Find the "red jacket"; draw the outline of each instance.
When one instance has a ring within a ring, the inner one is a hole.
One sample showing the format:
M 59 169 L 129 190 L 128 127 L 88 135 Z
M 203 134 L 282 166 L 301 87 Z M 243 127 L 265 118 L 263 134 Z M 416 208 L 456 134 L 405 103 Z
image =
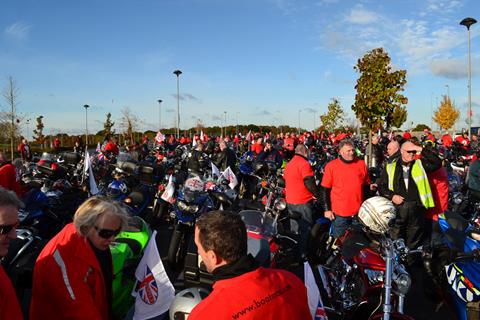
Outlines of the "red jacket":
M 234 278 L 218 281 L 214 284 L 212 293 L 204 300 L 194 308 L 189 316 L 189 320 L 234 319 L 248 320 L 257 319 L 296 320 L 304 320 L 312 318 L 308 305 L 306 288 L 302 282 L 293 274 L 285 270 L 267 269 L 261 267 L 255 270 Z
M 117 145 L 114 142 L 110 141 L 106 144 L 105 149 L 105 151 L 107 151 L 111 152 L 116 155 L 120 154 L 119 153 L 119 150 Z
M 446 134 L 442 136 L 441 141 L 442 139 L 442 144 L 446 147 L 451 147 L 453 143 L 453 139 L 452 138 L 449 134 Z
M 437 170 L 428 174 L 428 178 L 434 200 L 435 206 L 434 208 L 429 208 L 426 212 L 426 218 L 436 221 L 438 220 L 438 215 L 444 212 L 448 209 L 448 192 L 449 194 L 448 185 L 448 174 L 445 167 L 442 167 Z
M 20 305 L 17 299 L 16 293 L 12 284 L 11 280 L 9 279 L 2 266 L 0 264 L 0 319 L 22 320 L 23 317 Z
M 94 252 L 86 238 L 78 234 L 72 222 L 50 240 L 37 259 L 34 270 L 32 296 L 30 310 L 30 320 L 59 319 L 72 319 L 105 320 L 109 319 L 109 309 L 102 271 Z
M 21 187 L 19 182 L 17 178 L 16 167 L 12 164 L 8 162 L 7 163 L 1 164 L 0 165 L 0 186 L 8 190 L 10 190 L 14 191 L 17 195 L 17 196 L 21 196 Z

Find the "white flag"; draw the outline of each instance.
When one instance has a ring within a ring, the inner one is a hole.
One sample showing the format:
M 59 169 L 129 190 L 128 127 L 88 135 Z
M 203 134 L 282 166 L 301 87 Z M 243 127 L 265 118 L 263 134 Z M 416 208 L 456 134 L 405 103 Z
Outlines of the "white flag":
M 238 183 L 238 181 L 235 175 L 229 166 L 227 168 L 222 174 L 223 177 L 229 181 L 229 187 L 233 190 Z
M 92 161 L 90 158 L 88 150 L 85 152 L 84 165 L 84 171 L 85 175 L 88 171 L 89 181 L 89 187 L 90 193 L 91 195 L 95 195 L 99 193 L 99 190 L 96 183 L 93 172 L 92 167 Z
M 245 138 L 245 141 L 246 139 L 249 143 L 251 140 L 251 129 L 247 134 Z
M 307 294 L 308 304 L 313 320 L 328 320 L 323 304 L 321 296 L 311 268 L 308 262 L 304 262 L 304 269 L 305 285 L 307 289 Z
M 200 139 L 203 143 L 204 141 L 204 134 L 202 129 L 200 135 Z
M 155 144 L 160 144 L 165 140 L 165 136 L 160 132 L 162 131 L 158 131 L 155 138 Z
M 175 290 L 166 273 L 160 257 L 156 242 L 156 231 L 154 231 L 145 249 L 144 254 L 135 272 L 137 282 L 132 295 L 136 297 L 133 319 L 138 320 L 149 319 L 160 315 L 166 312 L 169 308 L 175 297 Z
M 219 168 L 212 162 L 211 161 L 212 174 L 212 178 L 215 174 L 218 179 L 221 175 Z
M 195 148 L 197 145 L 197 141 L 194 136 L 192 143 L 192 147 Z
M 173 176 L 171 175 L 170 174 L 167 186 L 166 185 L 165 190 L 160 198 L 167 202 L 172 203 L 173 203 L 174 199 L 173 194 L 174 196 L 175 186 L 173 182 Z

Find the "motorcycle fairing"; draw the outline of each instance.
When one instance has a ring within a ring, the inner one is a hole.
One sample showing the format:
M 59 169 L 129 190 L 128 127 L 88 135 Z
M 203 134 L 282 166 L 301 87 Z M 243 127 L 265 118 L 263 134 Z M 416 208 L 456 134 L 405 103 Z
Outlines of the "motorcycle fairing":
M 477 301 L 480 300 L 480 264 L 475 262 L 470 262 L 466 263 L 455 263 L 445 266 L 447 276 L 447 280 L 450 285 L 452 290 L 456 293 L 459 298 L 465 302 Z

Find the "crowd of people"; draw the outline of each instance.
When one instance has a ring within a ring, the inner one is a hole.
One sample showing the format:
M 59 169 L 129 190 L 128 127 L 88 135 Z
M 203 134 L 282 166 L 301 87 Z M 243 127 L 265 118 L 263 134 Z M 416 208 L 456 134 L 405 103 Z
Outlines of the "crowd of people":
M 436 222 L 438 215 L 446 210 L 448 205 L 448 179 L 438 151 L 439 144 L 447 154 L 454 145 L 468 153 L 476 154 L 480 148 L 476 134 L 470 140 L 466 134 L 453 138 L 447 133 L 437 139 L 431 132 L 425 132 L 421 138 L 415 138 L 408 131 L 401 135 L 382 133 L 373 137 L 370 155 L 380 174 L 372 181 L 368 168 L 350 133 L 333 134 L 307 132 L 303 134 L 287 133 L 250 134 L 223 138 L 198 135 L 176 139 L 172 136 L 157 138 L 151 141 L 146 137 L 142 142 L 128 146 L 127 150 L 141 158 L 149 148 L 149 144 L 161 144 L 166 148 L 174 150 L 178 144 L 194 144 L 186 164 L 190 170 L 197 173 L 202 167 L 203 152 L 215 153 L 215 163 L 222 171 L 228 167 L 237 172 L 237 153 L 253 152 L 257 161 L 269 161 L 280 167 L 286 162 L 284 173 L 286 202 L 291 216 L 297 216 L 302 259 L 309 259 L 311 242 L 310 231 L 319 214 L 332 221 L 334 239 L 341 237 L 352 224 L 359 223 L 355 218 L 364 199 L 369 195 L 378 194 L 392 201 L 397 209 L 397 216 L 391 232 L 393 238 L 404 238 L 408 247 L 412 249 L 438 241 Z M 71 223 L 49 241 L 36 261 L 29 319 L 112 319 L 112 260 L 108 246 L 124 227 L 128 216 L 124 209 L 114 202 L 92 196 L 78 208 Z M 225 211 L 215 211 L 201 216 L 195 225 L 195 242 L 202 260 L 215 279 L 212 293 L 193 310 L 189 319 L 226 319 L 236 315 L 240 319 L 311 319 L 304 283 L 288 271 L 259 267 L 251 255 L 247 255 L 247 238 L 245 226 L 239 216 Z M 14 166 L 0 152 L 0 257 L 7 254 L 10 241 L 16 237 L 15 230 L 18 225 L 17 210 L 23 205 L 18 198 L 21 192 Z M 13 287 L 4 270 L 0 266 L 0 319 L 23 319 L 22 312 Z M 330 144 L 338 149 L 338 157 L 325 165 L 322 181 L 316 181 L 314 172 L 309 162 L 310 152 Z M 480 162 L 475 158 L 470 166 L 468 186 L 480 198 Z M 119 150 L 114 137 L 107 137 L 102 146 L 102 152 L 118 154 Z M 22 160 L 29 161 L 33 157 L 25 139 L 19 147 Z

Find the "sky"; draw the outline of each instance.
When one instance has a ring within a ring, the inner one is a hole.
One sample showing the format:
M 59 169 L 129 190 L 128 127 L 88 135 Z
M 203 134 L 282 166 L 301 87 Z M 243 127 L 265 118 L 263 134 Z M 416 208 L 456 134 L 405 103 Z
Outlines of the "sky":
M 383 47 L 391 57 L 393 68 L 407 70 L 407 83 L 404 94 L 408 97 L 406 128 L 419 123 L 431 124 L 431 113 L 448 92 L 462 113 L 456 128 L 466 127 L 468 100 L 468 30 L 458 22 L 469 16 L 480 20 L 480 2 L 476 0 L 247 0 L 238 1 L 226 0 L 2 0 L 0 12 L 0 89 L 7 89 L 7 77 L 12 76 L 19 90 L 17 111 L 22 115 L 24 131 L 30 118 L 30 132 L 37 116 L 44 115 L 45 133 L 80 133 L 85 131 L 85 104 L 89 105 L 88 114 L 89 131 L 95 132 L 102 129 L 106 113 L 111 112 L 118 131 L 122 110 L 127 108 L 138 117 L 142 130 L 174 126 L 177 103 L 177 77 L 172 71 L 181 70 L 179 78 L 180 128 L 192 127 L 199 119 L 207 126 L 226 124 L 283 124 L 310 129 L 319 125 L 319 116 L 325 112 L 332 98 L 338 98 L 351 122 L 355 118 L 351 109 L 355 95 L 354 87 L 359 76 L 353 68 L 359 58 L 374 48 Z M 480 125 L 480 23 L 471 27 L 473 125 Z M 7 109 L 7 102 L 0 98 L 0 108 Z

